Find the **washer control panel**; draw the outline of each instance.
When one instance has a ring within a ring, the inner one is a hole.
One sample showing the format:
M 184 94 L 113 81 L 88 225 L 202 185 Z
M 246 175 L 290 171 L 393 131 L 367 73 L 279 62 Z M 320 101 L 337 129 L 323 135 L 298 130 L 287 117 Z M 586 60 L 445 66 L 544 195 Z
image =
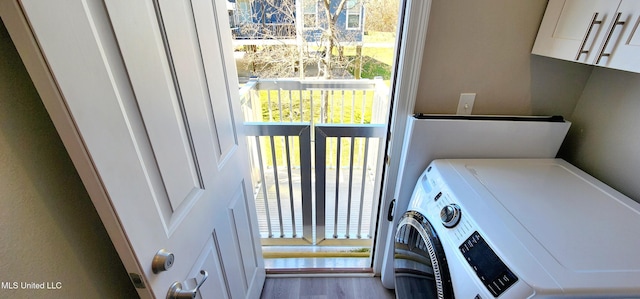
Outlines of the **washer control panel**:
M 479 233 L 476 230 L 459 248 L 464 257 L 475 272 L 478 277 L 494 297 L 498 297 L 511 286 L 519 280 L 515 275 L 494 252 Z
M 441 209 L 440 213 L 440 217 L 443 225 L 448 228 L 452 228 L 456 226 L 459 222 L 461 217 L 461 211 L 459 206 L 455 204 L 449 204 L 447 205 Z
M 457 204 L 452 194 L 443 186 L 438 186 L 437 188 L 433 188 L 432 192 L 428 195 L 426 202 L 427 212 L 431 221 L 435 223 L 439 221 L 447 229 L 450 238 L 453 238 L 454 243 L 462 242 L 464 240 L 475 230 L 474 226 L 470 220 L 465 218 L 463 214 L 463 207 Z

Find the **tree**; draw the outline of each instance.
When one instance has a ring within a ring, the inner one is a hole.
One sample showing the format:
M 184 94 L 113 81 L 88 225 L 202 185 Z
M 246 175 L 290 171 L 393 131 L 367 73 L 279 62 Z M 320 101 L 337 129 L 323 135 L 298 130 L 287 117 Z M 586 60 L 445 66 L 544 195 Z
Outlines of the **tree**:
M 332 7 L 332 0 L 321 0 L 324 10 L 325 26 L 320 27 L 323 33 L 321 40 L 321 44 L 325 45 L 326 44 L 323 62 L 323 66 L 324 78 L 329 79 L 333 78 L 334 58 L 333 54 L 335 49 L 340 43 L 341 39 L 337 30 L 337 26 L 338 16 L 341 14 L 345 7 L 347 0 L 340 0 L 336 6 Z
M 297 75 L 302 78 L 306 76 L 305 67 L 312 66 L 318 67 L 316 76 L 327 79 L 335 78 L 336 71 L 344 71 L 350 66 L 354 64 L 355 58 L 347 58 L 342 54 L 344 45 L 354 45 L 357 41 L 357 31 L 347 32 L 338 28 L 338 23 L 346 10 L 359 10 L 363 4 L 363 0 L 302 0 L 298 3 L 294 0 L 246 0 L 237 2 L 235 17 L 237 25 L 236 38 L 262 41 L 253 46 L 245 47 L 247 58 L 254 74 L 263 77 L 293 77 Z M 309 9 L 313 9 L 314 14 L 305 13 Z M 296 15 L 296 11 L 302 11 L 301 17 Z M 362 20 L 360 12 L 358 17 Z
M 395 33 L 397 29 L 398 14 L 399 8 L 399 0 L 367 0 L 366 7 L 366 15 L 365 30 L 370 31 L 391 32 Z
M 236 2 L 236 9 L 233 15 L 232 29 L 236 38 L 255 42 L 250 42 L 244 47 L 246 60 L 252 75 L 268 78 L 294 77 L 297 70 L 297 63 L 296 59 L 298 48 L 296 44 L 288 42 L 296 35 L 295 16 L 295 0 L 245 0 Z

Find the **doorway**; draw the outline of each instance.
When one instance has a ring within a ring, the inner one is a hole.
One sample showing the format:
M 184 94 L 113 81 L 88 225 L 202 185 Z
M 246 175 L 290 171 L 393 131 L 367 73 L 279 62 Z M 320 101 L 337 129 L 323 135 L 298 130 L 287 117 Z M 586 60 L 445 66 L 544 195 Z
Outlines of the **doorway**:
M 396 65 L 399 10 L 404 6 L 401 0 L 346 1 L 343 7 L 325 6 L 324 1 L 262 0 L 239 0 L 228 7 L 238 78 L 241 83 L 239 87 L 249 145 L 253 187 L 266 268 L 272 271 L 292 269 L 341 269 L 347 271 L 371 271 L 382 187 L 384 162 L 391 105 L 391 81 Z

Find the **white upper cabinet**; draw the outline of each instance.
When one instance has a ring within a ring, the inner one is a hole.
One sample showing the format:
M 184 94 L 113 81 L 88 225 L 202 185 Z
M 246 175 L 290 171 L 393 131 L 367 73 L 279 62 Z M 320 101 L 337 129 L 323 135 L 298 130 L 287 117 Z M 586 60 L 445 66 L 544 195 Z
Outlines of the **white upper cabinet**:
M 635 72 L 640 72 L 640 11 L 640 0 L 624 0 L 620 1 L 604 0 L 550 0 L 540 27 L 532 52 L 534 54 L 589 64 Z
M 612 32 L 609 42 L 603 45 L 603 54 L 601 60 L 595 62 L 596 65 L 640 73 L 640 1 L 636 0 L 625 0 L 620 3 L 617 14 L 620 14 L 620 18 Z

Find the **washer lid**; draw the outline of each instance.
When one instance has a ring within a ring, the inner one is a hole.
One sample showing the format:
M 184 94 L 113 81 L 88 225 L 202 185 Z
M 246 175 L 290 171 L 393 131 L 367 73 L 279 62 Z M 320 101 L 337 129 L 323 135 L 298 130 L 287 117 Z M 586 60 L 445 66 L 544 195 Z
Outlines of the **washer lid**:
M 640 245 L 640 205 L 562 160 L 546 160 L 468 160 L 463 164 L 513 216 L 553 257 L 562 266 L 573 272 L 640 272 L 640 256 L 638 252 Z

